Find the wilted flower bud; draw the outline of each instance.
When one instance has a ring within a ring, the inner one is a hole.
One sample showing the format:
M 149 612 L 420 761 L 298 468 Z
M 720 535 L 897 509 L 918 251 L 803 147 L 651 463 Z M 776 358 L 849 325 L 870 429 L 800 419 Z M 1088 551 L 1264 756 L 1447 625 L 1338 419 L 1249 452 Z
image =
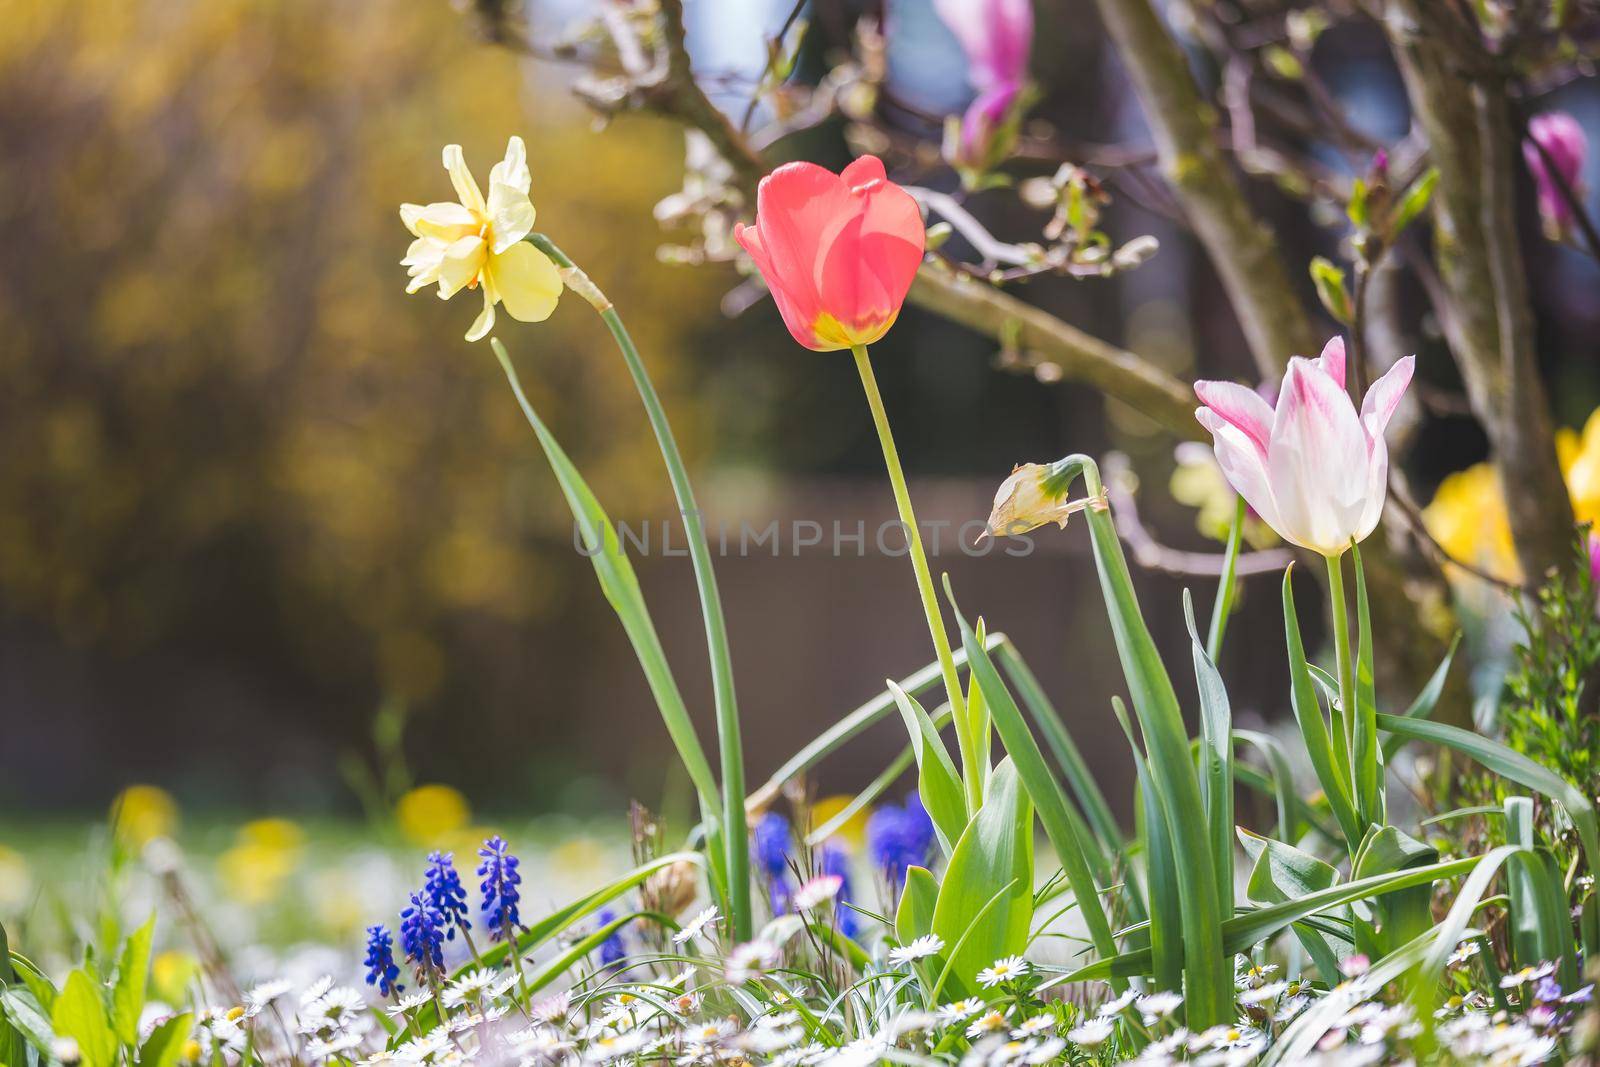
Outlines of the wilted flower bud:
M 646 909 L 670 916 L 678 916 L 697 900 L 698 892 L 694 865 L 687 861 L 678 861 L 656 872 L 647 879 L 641 890 L 641 897 Z
M 1066 498 L 1069 482 L 1054 480 L 1050 466 L 1033 463 L 1018 465 L 997 490 L 992 511 L 987 523 L 987 534 L 994 536 L 1018 536 L 1053 521 L 1064 529 L 1071 514 L 1092 504 L 1087 498 L 1069 502 Z

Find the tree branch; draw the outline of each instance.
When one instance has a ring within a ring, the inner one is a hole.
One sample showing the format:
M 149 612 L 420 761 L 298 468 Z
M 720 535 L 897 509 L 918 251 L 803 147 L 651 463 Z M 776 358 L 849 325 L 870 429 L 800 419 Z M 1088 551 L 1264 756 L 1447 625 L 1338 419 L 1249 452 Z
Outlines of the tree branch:
M 1315 351 L 1315 339 L 1305 307 L 1291 285 L 1273 235 L 1251 211 L 1240 182 L 1218 146 L 1216 112 L 1202 97 L 1183 53 L 1149 0 L 1096 0 L 1103 22 L 1116 44 L 1142 102 L 1164 173 L 1176 190 L 1190 222 L 1221 277 L 1261 375 L 1276 378 L 1293 354 Z
M 1490 439 L 1523 572 L 1529 581 L 1569 561 L 1574 517 L 1556 453 L 1548 403 L 1535 360 L 1531 310 L 1515 225 L 1514 170 L 1517 148 L 1503 78 L 1479 36 L 1446 6 L 1427 0 L 1387 0 L 1386 25 L 1418 123 L 1424 128 L 1441 178 L 1433 201 L 1436 252 L 1442 281 L 1454 311 L 1443 322 L 1474 411 Z

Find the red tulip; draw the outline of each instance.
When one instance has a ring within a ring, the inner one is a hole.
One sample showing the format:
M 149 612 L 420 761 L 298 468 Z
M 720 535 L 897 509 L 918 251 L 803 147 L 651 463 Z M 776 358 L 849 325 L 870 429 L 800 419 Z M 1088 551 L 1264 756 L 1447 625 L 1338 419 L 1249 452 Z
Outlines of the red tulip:
M 830 351 L 866 345 L 879 340 L 895 321 L 925 250 L 925 229 L 919 206 L 908 192 L 887 179 L 881 160 L 864 155 L 838 175 L 807 161 L 785 164 L 760 181 L 755 224 L 736 226 L 735 235 L 764 277 L 788 329 L 800 344 L 815 351 Z

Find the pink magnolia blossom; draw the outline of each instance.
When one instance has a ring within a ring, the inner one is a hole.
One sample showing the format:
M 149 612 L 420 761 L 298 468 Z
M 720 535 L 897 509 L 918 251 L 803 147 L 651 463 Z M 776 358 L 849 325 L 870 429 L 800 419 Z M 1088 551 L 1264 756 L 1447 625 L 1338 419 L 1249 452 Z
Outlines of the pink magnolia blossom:
M 1574 196 L 1582 196 L 1582 173 L 1587 153 L 1587 138 L 1581 125 L 1568 113 L 1556 111 L 1535 116 L 1529 123 L 1529 136 L 1523 145 L 1524 160 L 1535 180 L 1539 210 L 1549 230 L 1557 236 L 1564 234 L 1573 221 L 1573 212 L 1560 186 L 1563 181 Z
M 979 93 L 964 113 L 961 128 L 960 154 L 962 161 L 971 163 L 984 159 L 996 130 L 1001 126 L 1027 80 L 1027 70 L 1034 30 L 1032 0 L 935 0 L 936 12 L 958 40 L 968 60 L 968 80 Z
M 887 178 L 880 159 L 863 155 L 837 175 L 808 161 L 785 164 L 759 182 L 755 223 L 736 227 L 735 236 L 760 269 L 788 329 L 800 344 L 815 351 L 831 351 L 873 343 L 885 334 L 896 318 L 923 257 L 926 235 L 919 207 L 910 194 Z
M 1318 359 L 1291 358 L 1275 407 L 1246 385 L 1204 380 L 1194 386 L 1202 404 L 1195 416 L 1213 436 L 1216 457 L 1228 481 L 1262 519 L 1287 541 L 1334 558 L 1369 535 L 1376 525 L 1386 498 L 1388 458 L 1383 432 L 1411 381 L 1415 357 L 1402 358 L 1368 390 L 1358 413 L 1345 388 L 1345 348 L 1342 338 L 1330 339 Z

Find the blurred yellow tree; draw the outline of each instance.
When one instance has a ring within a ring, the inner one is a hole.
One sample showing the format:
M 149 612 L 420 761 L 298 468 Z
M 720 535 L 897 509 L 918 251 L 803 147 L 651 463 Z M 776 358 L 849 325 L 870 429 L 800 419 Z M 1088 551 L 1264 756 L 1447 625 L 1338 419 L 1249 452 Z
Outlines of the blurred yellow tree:
M 425 700 L 448 674 L 466 619 L 516 624 L 557 611 L 569 596 L 593 594 L 571 562 L 569 518 L 486 347 L 461 340 L 475 308 L 404 294 L 404 233 L 395 205 L 447 197 L 439 147 L 458 141 L 481 173 L 515 132 L 527 138 L 540 220 L 625 306 L 692 456 L 706 415 L 688 406 L 692 352 L 711 327 L 684 309 L 716 307 L 717 277 L 657 264 L 650 203 L 677 186 L 682 151 L 675 130 L 642 122 L 600 139 L 560 85 L 498 50 L 481 47 L 448 3 L 380 0 L 13 0 L 0 24 L 0 514 L 0 606 L 77 644 L 142 652 L 186 625 L 283 643 L 300 666 L 379 691 Z M 583 302 L 569 299 L 547 326 L 525 330 L 503 317 L 499 333 L 522 361 L 542 406 L 616 515 L 671 512 L 637 401 L 605 335 Z

